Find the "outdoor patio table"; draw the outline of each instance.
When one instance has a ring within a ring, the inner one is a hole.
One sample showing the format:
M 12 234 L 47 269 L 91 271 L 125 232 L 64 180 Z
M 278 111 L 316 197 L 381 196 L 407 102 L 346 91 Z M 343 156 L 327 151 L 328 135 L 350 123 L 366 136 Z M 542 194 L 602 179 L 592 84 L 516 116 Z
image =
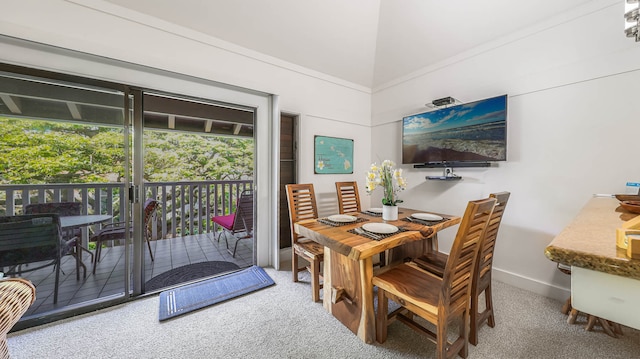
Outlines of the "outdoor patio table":
M 83 227 L 95 224 L 104 222 L 112 219 L 112 215 L 76 215 L 72 216 L 60 216 L 60 224 L 62 229 L 70 229 Z M 81 256 L 83 250 L 90 254 L 93 260 L 94 254 L 88 249 L 84 245 L 85 240 L 83 238 L 76 242 L 76 252 L 79 257 L 79 261 L 83 268 L 86 276 L 86 266 L 82 260 L 82 254 Z M 79 280 L 79 273 L 78 278 Z

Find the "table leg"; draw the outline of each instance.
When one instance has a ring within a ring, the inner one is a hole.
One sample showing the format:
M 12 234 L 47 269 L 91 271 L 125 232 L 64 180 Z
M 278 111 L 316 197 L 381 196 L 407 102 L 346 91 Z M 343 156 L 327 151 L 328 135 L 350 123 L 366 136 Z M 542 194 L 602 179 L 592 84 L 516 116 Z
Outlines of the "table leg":
M 373 343 L 375 339 L 375 316 L 373 304 L 373 290 L 371 282 L 373 275 L 373 262 L 372 257 L 357 261 L 325 248 L 324 267 L 324 297 L 323 302 L 325 309 L 348 328 L 362 340 L 367 343 Z

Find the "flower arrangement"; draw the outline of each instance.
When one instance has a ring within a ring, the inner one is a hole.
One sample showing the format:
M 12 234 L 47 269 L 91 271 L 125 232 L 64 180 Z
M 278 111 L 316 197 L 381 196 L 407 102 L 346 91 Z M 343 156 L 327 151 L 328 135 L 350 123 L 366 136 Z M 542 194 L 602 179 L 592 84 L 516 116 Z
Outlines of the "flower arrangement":
M 403 201 L 397 198 L 398 192 L 405 189 L 407 184 L 405 180 L 402 176 L 402 169 L 394 169 L 395 163 L 389 160 L 383 160 L 381 167 L 374 163 L 371 165 L 370 169 L 367 173 L 366 184 L 366 190 L 369 195 L 379 186 L 383 188 L 384 194 L 382 200 L 383 205 L 395 206 Z

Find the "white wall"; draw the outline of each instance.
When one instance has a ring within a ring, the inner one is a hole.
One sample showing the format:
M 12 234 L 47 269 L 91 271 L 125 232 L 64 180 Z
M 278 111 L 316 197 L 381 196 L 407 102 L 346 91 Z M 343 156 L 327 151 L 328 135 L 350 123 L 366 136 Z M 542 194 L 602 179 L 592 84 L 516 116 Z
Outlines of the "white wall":
M 448 95 L 466 102 L 508 93 L 508 161 L 499 163 L 497 167 L 454 170 L 464 178 L 457 182 L 427 181 L 424 176 L 441 174 L 441 170 L 406 167 L 410 187 L 402 196 L 406 206 L 461 215 L 468 200 L 485 197 L 492 192 L 506 190 L 512 193 L 503 221 L 497 244 L 493 277 L 559 299 L 566 299 L 569 281 L 544 254 L 545 247 L 573 218 L 594 193 L 624 193 L 626 180 L 640 180 L 637 139 L 640 128 L 640 45 L 623 35 L 623 1 L 593 1 L 573 12 L 448 60 L 376 89 L 372 101 L 374 155 L 400 161 L 401 118 L 405 115 L 429 110 L 423 104 Z M 447 230 L 440 236 L 441 250 L 450 247 L 455 230 Z M 613 232 L 610 239 L 612 247 L 615 243 Z
M 362 173 L 362 166 L 369 163 L 371 97 L 369 89 L 268 57 L 193 31 L 136 13 L 99 0 L 46 1 L 32 0 L 10 0 L 3 2 L 0 14 L 0 34 L 100 56 L 118 61 L 91 61 L 91 56 L 78 56 L 81 60 L 72 59 L 66 52 L 53 50 L 35 51 L 6 39 L 0 42 L 0 62 L 15 64 L 124 83 L 218 100 L 219 92 L 196 83 L 178 88 L 141 71 L 132 70 L 127 66 L 117 66 L 121 61 L 192 76 L 277 95 L 280 111 L 298 115 L 300 119 L 300 151 L 302 155 L 299 182 L 315 182 L 319 198 L 336 200 L 334 181 L 353 177 L 313 175 L 313 135 L 320 135 L 353 138 L 355 143 L 354 169 Z M 274 147 L 259 145 L 271 140 L 268 135 L 259 139 L 257 178 L 273 177 L 269 171 L 275 167 L 271 151 Z M 271 211 L 278 206 L 260 206 L 260 202 L 272 201 L 278 198 L 273 192 L 269 197 L 263 196 L 276 188 L 258 187 L 258 206 Z M 275 242 L 275 235 L 263 232 L 266 226 L 260 226 L 262 237 Z M 262 118 L 256 128 L 272 127 Z M 242 104 L 247 104 L 244 99 L 237 99 Z M 259 215 L 259 221 L 269 217 Z
M 372 160 L 390 159 L 400 162 L 400 120 L 404 115 L 426 110 L 424 104 L 436 98 L 451 96 L 467 102 L 505 93 L 509 95 L 508 142 L 508 161 L 487 169 L 457 169 L 463 180 L 455 183 L 426 181 L 425 175 L 440 174 L 438 170 L 417 170 L 405 165 L 410 186 L 402 195 L 406 206 L 461 215 L 467 201 L 485 196 L 494 191 L 509 190 L 513 195 L 503 222 L 496 251 L 495 277 L 551 296 L 563 298 L 570 283 L 544 255 L 544 248 L 574 216 L 593 193 L 615 193 L 623 191 L 626 180 L 640 180 L 640 168 L 637 164 L 637 135 L 640 129 L 640 110 L 637 104 L 640 87 L 640 45 L 624 37 L 622 30 L 622 2 L 617 0 L 590 1 L 580 9 L 417 72 L 376 89 L 372 97 L 368 89 L 274 59 L 192 31 L 124 10 L 100 0 L 6 0 L 0 13 L 0 33 L 10 36 L 207 79 L 278 95 L 281 111 L 298 115 L 300 119 L 300 182 L 316 183 L 322 214 L 330 214 L 335 203 L 334 181 L 356 179 L 360 183 L 363 206 L 379 202 L 380 194 L 365 196 L 363 176 Z M 0 51 L 0 61 L 163 89 L 163 84 L 115 66 L 76 62 L 60 56 L 35 54 L 23 49 Z M 313 135 L 323 135 L 355 139 L 354 175 L 313 175 Z M 182 89 L 187 94 L 217 99 L 215 93 L 205 93 L 197 86 Z M 448 229 L 440 236 L 443 249 L 449 245 L 455 229 Z

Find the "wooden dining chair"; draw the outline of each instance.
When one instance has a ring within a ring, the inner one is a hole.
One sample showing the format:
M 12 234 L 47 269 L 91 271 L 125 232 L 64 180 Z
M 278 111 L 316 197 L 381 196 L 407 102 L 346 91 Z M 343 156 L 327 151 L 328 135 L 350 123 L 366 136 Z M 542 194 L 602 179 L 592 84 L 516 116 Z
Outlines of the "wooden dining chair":
M 338 200 L 339 212 L 340 214 L 361 212 L 361 207 L 357 182 L 355 181 L 348 181 L 344 182 L 335 182 L 336 189 Z M 386 259 L 389 251 L 385 251 L 378 254 L 378 259 L 375 265 L 382 267 L 386 264 Z
M 357 212 L 361 212 L 361 208 L 359 195 L 357 183 L 356 181 L 352 181 L 348 182 L 335 182 L 338 200 L 339 212 L 341 214 Z
M 466 359 L 468 352 L 468 336 L 469 304 L 470 290 L 479 248 L 496 201 L 493 197 L 469 202 L 466 209 L 452 247 L 442 278 L 438 277 L 410 262 L 398 265 L 373 277 L 372 284 L 378 287 L 378 306 L 376 320 L 376 334 L 378 342 L 385 343 L 387 336 L 387 326 L 390 319 L 397 319 L 437 343 L 436 355 L 437 359 L 450 358 L 459 355 Z M 453 342 L 448 341 L 448 326 L 456 319 L 460 320 L 457 336 Z M 436 326 L 435 332 L 414 320 L 416 315 Z M 400 308 L 388 314 L 388 298 L 401 305 Z
M 469 341 L 472 345 L 477 345 L 478 341 L 478 330 L 482 324 L 486 321 L 491 328 L 495 327 L 495 321 L 493 307 L 491 282 L 492 282 L 491 274 L 492 270 L 493 256 L 496 240 L 503 214 L 510 196 L 510 192 L 490 193 L 490 198 L 496 198 L 496 205 L 494 209 L 484 238 L 479 251 L 476 266 L 475 274 L 472 281 L 471 292 L 470 334 Z M 413 260 L 420 267 L 441 277 L 443 276 L 445 266 L 448 259 L 447 255 L 438 251 L 429 253 Z M 485 302 L 485 309 L 479 313 L 479 296 L 484 292 Z
M 307 219 L 318 219 L 318 212 L 313 184 L 289 184 L 284 187 L 286 187 L 290 221 L 290 225 L 292 241 L 292 263 L 293 281 L 298 282 L 299 278 L 298 273 L 303 270 L 308 270 L 311 274 L 312 300 L 316 302 L 320 300 L 320 291 L 322 288 L 320 267 L 324 257 L 324 247 L 321 245 L 307 238 L 298 235 L 295 231 L 294 224 L 299 221 Z M 299 267 L 299 256 L 309 263 L 309 267 Z
M 10 358 L 7 342 L 7 334 L 26 312 L 36 299 L 36 288 L 29 280 L 21 278 L 6 278 L 0 280 L 0 359 Z

